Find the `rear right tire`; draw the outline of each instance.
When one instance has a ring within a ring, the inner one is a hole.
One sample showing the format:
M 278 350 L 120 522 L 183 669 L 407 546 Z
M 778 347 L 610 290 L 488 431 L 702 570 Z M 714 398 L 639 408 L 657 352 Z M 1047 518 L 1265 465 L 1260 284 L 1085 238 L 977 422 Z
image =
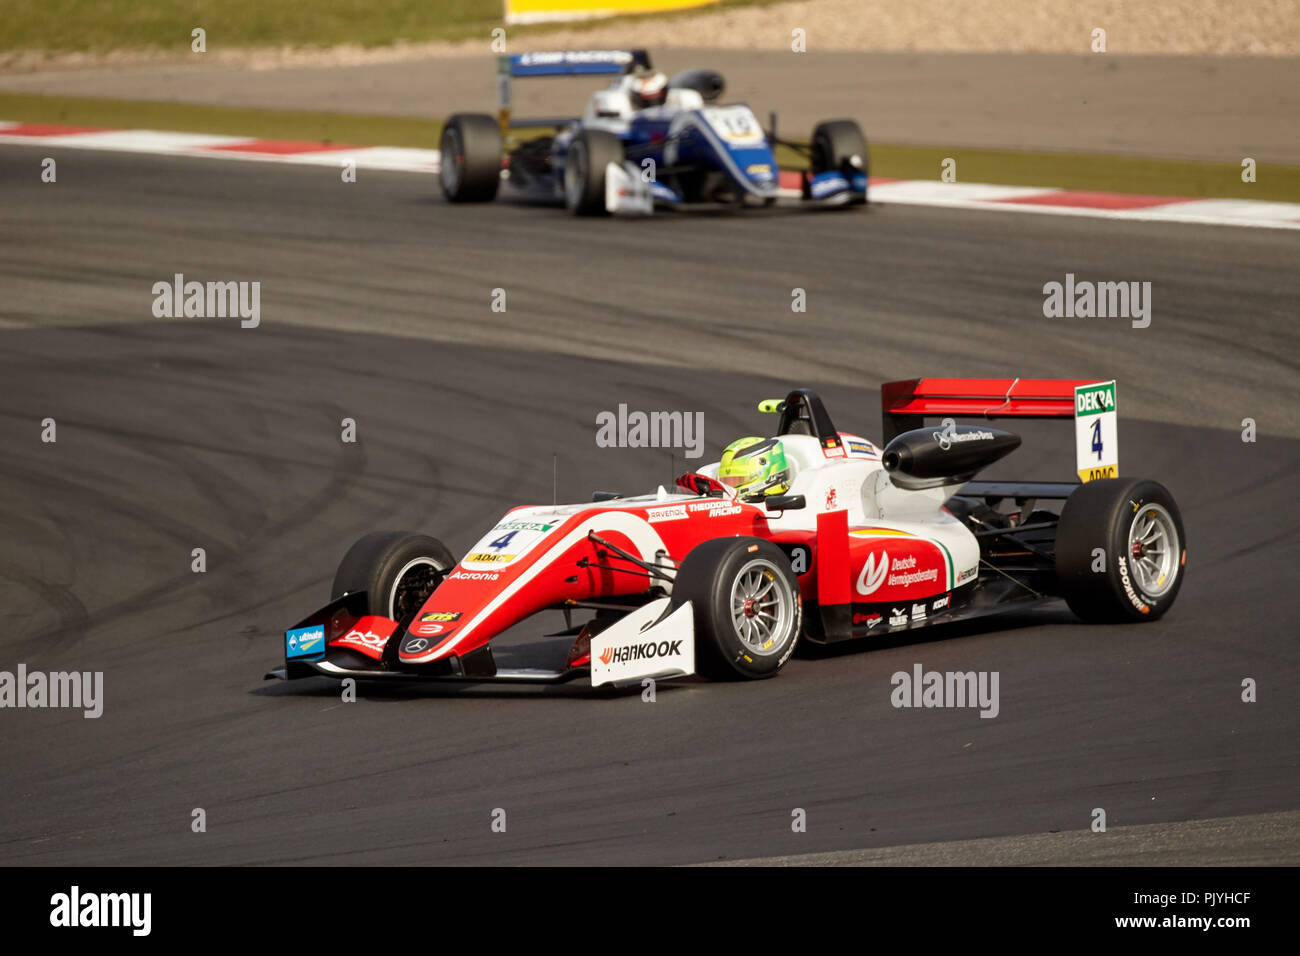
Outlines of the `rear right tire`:
M 486 202 L 495 198 L 499 186 L 502 166 L 502 136 L 499 122 L 488 114 L 455 114 L 445 122 L 440 143 L 440 179 L 444 195 L 449 202 Z
M 1087 622 L 1151 621 L 1160 618 L 1172 605 L 1182 584 L 1186 540 L 1179 510 L 1170 492 L 1157 482 L 1144 479 L 1098 479 L 1082 485 L 1067 499 L 1058 524 L 1055 549 L 1058 581 L 1061 592 L 1074 613 Z

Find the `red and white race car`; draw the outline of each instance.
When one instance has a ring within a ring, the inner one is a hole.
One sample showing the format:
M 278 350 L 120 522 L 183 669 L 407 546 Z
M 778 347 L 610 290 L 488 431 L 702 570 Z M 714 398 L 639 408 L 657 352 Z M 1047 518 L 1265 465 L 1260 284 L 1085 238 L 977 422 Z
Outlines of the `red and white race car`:
M 589 676 L 592 686 L 698 674 L 719 678 L 770 678 L 786 663 L 800 640 L 825 643 L 872 637 L 995 612 L 1005 607 L 1062 598 L 1086 621 L 1154 621 L 1172 606 L 1182 581 L 1186 542 L 1178 507 L 1162 484 L 1117 476 L 1115 382 L 925 379 L 885 384 L 882 390 L 885 446 L 835 428 L 819 396 L 804 388 L 759 407 L 780 414 L 777 431 L 792 473 L 786 494 L 744 501 L 717 479 L 718 463 L 678 478 L 676 488 L 635 497 L 601 495 L 587 504 L 518 507 L 504 514 L 458 562 L 439 540 L 420 533 L 380 532 L 364 536 L 345 554 L 334 580 L 332 601 L 285 632 L 285 665 L 267 675 L 289 679 L 316 675 L 363 679 L 560 681 Z M 972 477 L 1019 446 L 1019 436 L 984 425 L 958 425 L 956 417 L 1073 417 L 1078 438 L 1077 480 L 1066 482 L 976 482 Z M 493 657 L 493 639 L 547 611 L 561 613 L 567 654 L 551 668 L 500 669 Z

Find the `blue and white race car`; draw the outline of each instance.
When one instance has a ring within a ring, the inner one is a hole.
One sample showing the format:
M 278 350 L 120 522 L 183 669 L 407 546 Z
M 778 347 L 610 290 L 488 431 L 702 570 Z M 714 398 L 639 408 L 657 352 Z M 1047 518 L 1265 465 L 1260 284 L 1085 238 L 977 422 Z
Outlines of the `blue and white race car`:
M 653 70 L 645 50 L 601 50 L 527 53 L 498 57 L 500 114 L 457 113 L 447 120 L 441 138 L 440 180 L 445 197 L 452 202 L 482 202 L 494 199 L 503 184 L 529 198 L 560 201 L 575 215 L 651 213 L 655 208 L 694 205 L 772 205 L 781 200 L 817 206 L 850 206 L 866 204 L 868 171 L 866 139 L 856 121 L 836 120 L 817 124 L 807 145 L 776 139 L 774 114 L 766 131 L 747 104 L 719 105 L 725 79 L 713 70 L 687 70 L 671 78 Z M 608 88 L 593 93 L 581 118 L 511 120 L 510 82 L 517 77 L 616 76 Z M 781 172 L 773 149 L 781 144 L 808 158 L 807 169 Z M 552 135 L 519 136 L 520 130 L 553 129 Z

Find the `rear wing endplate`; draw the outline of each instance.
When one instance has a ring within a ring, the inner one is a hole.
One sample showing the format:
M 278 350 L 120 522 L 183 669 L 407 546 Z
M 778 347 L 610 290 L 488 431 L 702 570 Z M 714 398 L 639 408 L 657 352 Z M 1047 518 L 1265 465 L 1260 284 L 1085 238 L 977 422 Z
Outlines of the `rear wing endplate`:
M 543 51 L 498 56 L 499 119 L 503 134 L 511 124 L 511 83 L 514 78 L 619 75 L 631 72 L 639 67 L 649 69 L 651 64 L 647 51 L 643 49 L 626 50 Z M 563 126 L 569 119 L 535 119 L 513 122 L 514 126 Z

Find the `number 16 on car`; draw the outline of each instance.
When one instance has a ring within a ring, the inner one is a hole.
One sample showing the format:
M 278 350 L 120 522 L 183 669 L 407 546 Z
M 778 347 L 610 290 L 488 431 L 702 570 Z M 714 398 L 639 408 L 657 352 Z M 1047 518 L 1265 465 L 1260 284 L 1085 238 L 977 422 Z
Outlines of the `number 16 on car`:
M 1118 477 L 1118 452 L 1116 384 L 1113 380 L 1074 387 L 1076 434 L 1076 460 L 1079 479 L 1084 482 L 1102 478 Z

